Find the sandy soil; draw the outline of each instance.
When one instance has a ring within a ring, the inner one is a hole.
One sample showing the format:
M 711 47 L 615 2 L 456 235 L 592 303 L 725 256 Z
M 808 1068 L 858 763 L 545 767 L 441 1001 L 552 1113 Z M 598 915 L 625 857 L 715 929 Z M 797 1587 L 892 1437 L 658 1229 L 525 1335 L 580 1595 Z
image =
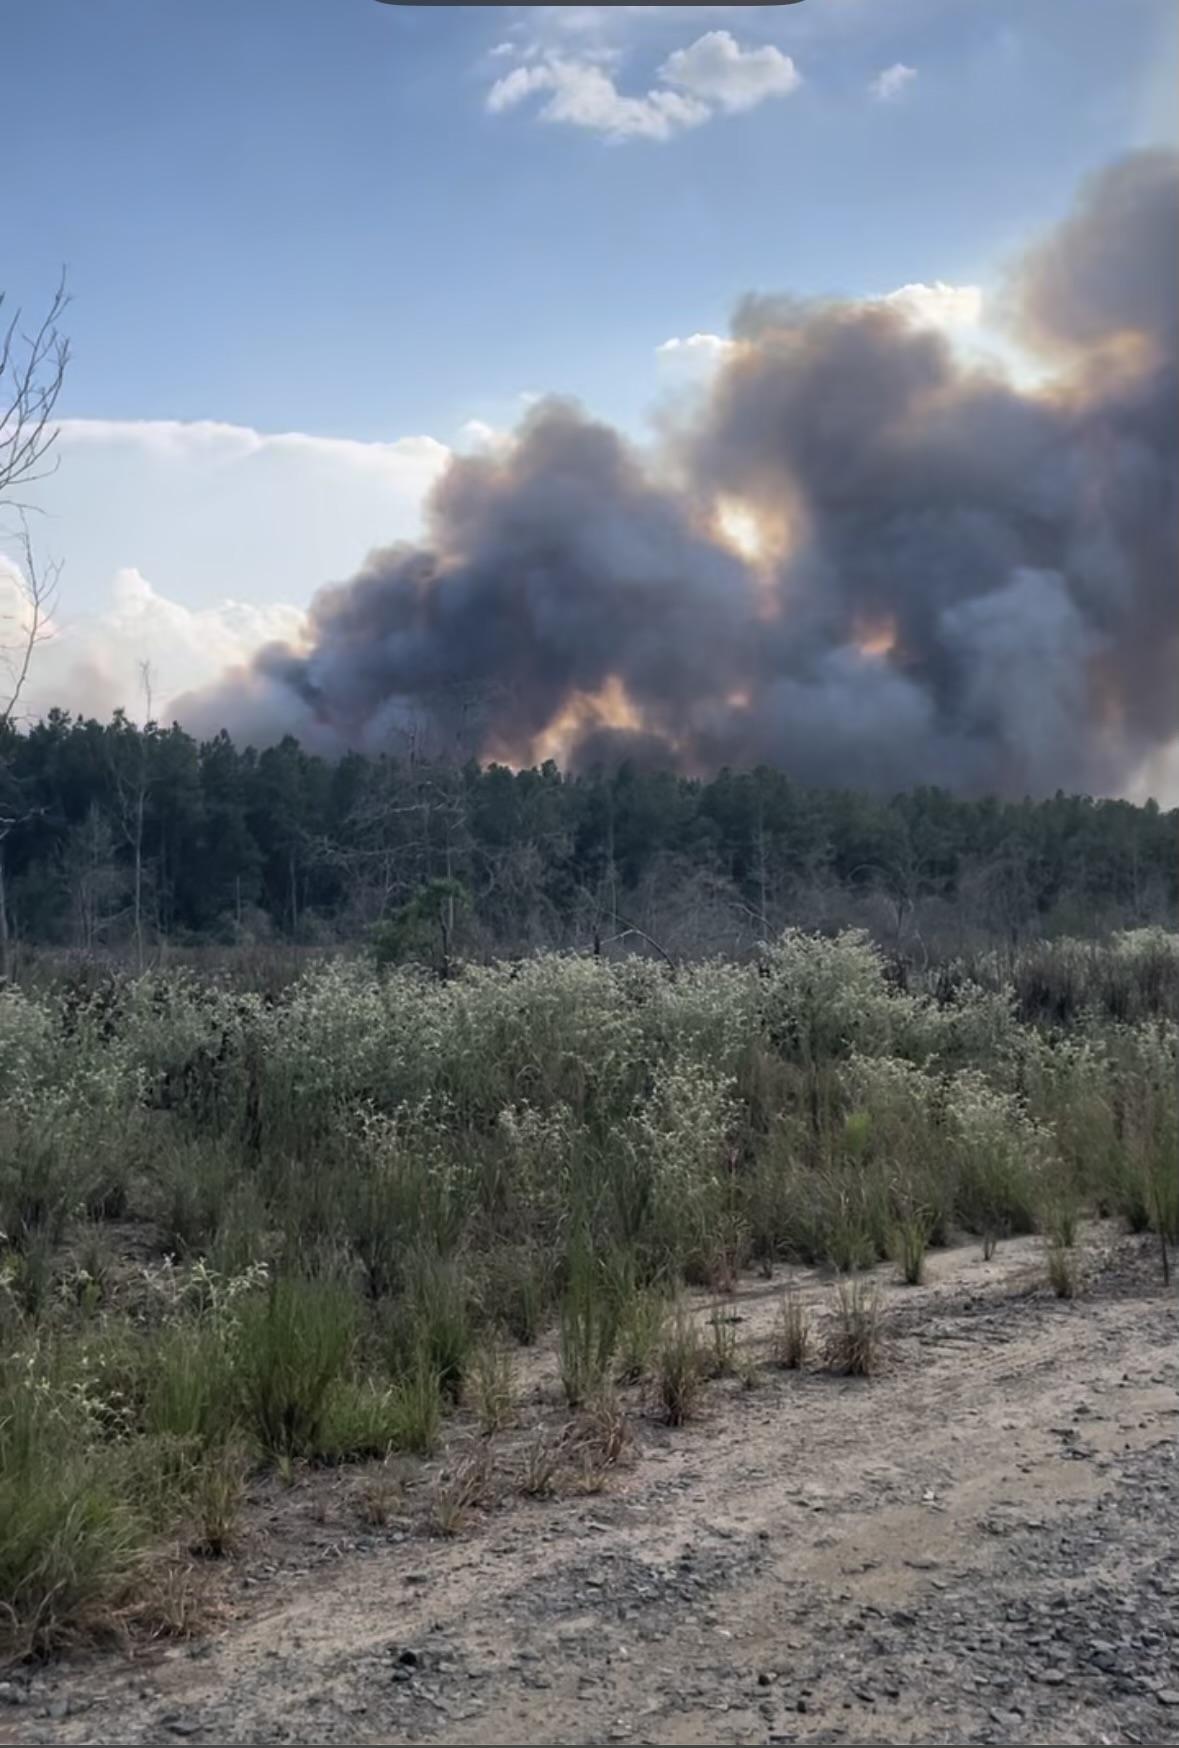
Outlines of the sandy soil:
M 753 1390 L 730 1378 L 709 1385 L 700 1418 L 680 1429 L 663 1428 L 632 1399 L 633 1446 L 599 1492 L 528 1501 L 505 1481 L 539 1424 L 556 1423 L 552 1354 L 537 1356 L 519 1428 L 495 1441 L 504 1492 L 450 1541 L 427 1537 L 421 1523 L 429 1478 L 410 1484 L 381 1528 L 362 1526 L 357 1502 L 372 1476 L 307 1474 L 285 1491 L 270 1483 L 254 1499 L 249 1547 L 217 1572 L 218 1617 L 203 1641 L 76 1658 L 11 1682 L 0 1695 L 0 1743 L 671 1743 L 877 1742 L 1179 1743 L 1179 1580 L 1175 1478 L 1179 1405 L 1175 1294 L 1162 1291 L 1156 1252 L 1098 1229 L 1086 1234 L 1086 1292 L 1072 1303 L 1048 1295 L 1036 1241 L 1010 1242 L 987 1264 L 974 1246 L 933 1256 L 927 1286 L 906 1290 L 879 1274 L 891 1333 L 888 1369 L 869 1381 L 765 1370 Z M 742 1342 L 755 1351 L 766 1341 L 782 1282 L 747 1280 L 728 1305 Z M 820 1325 L 833 1304 L 830 1283 L 797 1275 Z

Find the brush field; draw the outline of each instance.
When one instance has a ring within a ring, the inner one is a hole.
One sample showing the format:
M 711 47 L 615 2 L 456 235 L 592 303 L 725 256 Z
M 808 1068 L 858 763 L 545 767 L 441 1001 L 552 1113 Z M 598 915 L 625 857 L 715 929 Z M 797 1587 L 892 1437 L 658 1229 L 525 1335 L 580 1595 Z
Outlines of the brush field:
M 1176 1740 L 1175 1586 L 1160 1564 L 1173 1479 L 1172 1247 L 1179 1241 L 1179 941 L 1147 929 L 1095 946 L 1063 941 L 901 978 L 863 935 L 782 935 L 755 964 L 660 965 L 552 955 L 437 977 L 337 959 L 267 996 L 193 974 L 159 973 L 0 992 L 0 1644 L 0 1741 L 148 1741 L 170 1732 L 219 1741 L 961 1740 Z

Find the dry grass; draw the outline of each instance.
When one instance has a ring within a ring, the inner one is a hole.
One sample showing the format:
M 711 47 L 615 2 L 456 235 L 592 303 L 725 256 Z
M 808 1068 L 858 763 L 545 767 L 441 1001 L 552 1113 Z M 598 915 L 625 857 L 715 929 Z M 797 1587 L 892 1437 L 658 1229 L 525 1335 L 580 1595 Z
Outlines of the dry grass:
M 925 1273 L 925 1264 L 931 1225 L 929 1217 L 923 1211 L 907 1212 L 896 1221 L 892 1236 L 892 1252 L 899 1278 L 904 1284 L 914 1286 L 922 1284 Z
M 1080 1289 L 1080 1272 L 1075 1251 L 1069 1246 L 1053 1240 L 1046 1245 L 1045 1252 L 1047 1280 L 1057 1298 L 1070 1300 L 1076 1297 Z
M 671 1426 L 683 1425 L 695 1413 L 708 1362 L 707 1352 L 696 1325 L 681 1307 L 674 1317 L 659 1350 L 655 1382 L 656 1399 L 663 1419 Z
M 494 1337 L 476 1349 L 467 1381 L 467 1397 L 476 1414 L 481 1432 L 486 1436 L 491 1436 L 511 1425 L 515 1406 L 513 1365 L 510 1353 L 504 1343 Z
M 849 1376 L 869 1377 L 879 1371 L 883 1355 L 883 1333 L 878 1290 L 874 1284 L 863 1280 L 840 1282 L 837 1297 L 837 1306 L 832 1323 L 827 1332 L 824 1356 L 828 1369 Z
M 454 1537 L 464 1528 L 472 1511 L 486 1500 L 491 1480 L 491 1465 L 487 1446 L 480 1446 L 460 1455 L 437 1478 L 430 1492 L 427 1522 L 432 1535 L 444 1538 Z
M 517 1490 L 526 1497 L 536 1499 L 551 1497 L 556 1489 L 556 1482 L 564 1457 L 562 1440 L 541 1430 L 529 1441 L 524 1450 L 523 1464 Z
M 789 1286 L 782 1295 L 771 1335 L 771 1354 L 774 1364 L 785 1369 L 801 1369 L 804 1365 L 810 1348 L 811 1330 L 809 1318 L 797 1288 Z

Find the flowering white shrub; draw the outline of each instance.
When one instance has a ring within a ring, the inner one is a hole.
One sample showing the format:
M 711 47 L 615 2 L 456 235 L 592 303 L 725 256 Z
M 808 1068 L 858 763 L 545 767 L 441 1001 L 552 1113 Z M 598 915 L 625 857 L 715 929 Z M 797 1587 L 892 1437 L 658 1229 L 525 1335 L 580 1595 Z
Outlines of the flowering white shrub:
M 888 1051 L 900 1026 L 909 1023 L 920 1004 L 915 998 L 891 989 L 886 981 L 883 958 L 864 930 L 847 930 L 831 940 L 789 929 L 769 948 L 766 958 L 768 972 L 763 995 L 764 1022 L 772 1043 L 788 1057 L 807 1065 L 846 1057 L 854 1051 L 876 1054 Z

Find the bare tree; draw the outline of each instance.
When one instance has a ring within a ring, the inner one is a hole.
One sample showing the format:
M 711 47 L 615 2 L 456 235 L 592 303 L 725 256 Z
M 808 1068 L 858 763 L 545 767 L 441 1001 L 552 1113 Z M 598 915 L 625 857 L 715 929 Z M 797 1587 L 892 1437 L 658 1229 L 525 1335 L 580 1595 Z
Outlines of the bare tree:
M 52 421 L 69 357 L 69 344 L 58 326 L 68 302 L 63 274 L 42 322 L 30 331 L 22 329 L 19 308 L 0 332 L 0 505 L 16 513 L 17 527 L 6 532 L 16 545 L 19 563 L 0 583 L 7 584 L 0 596 L 0 983 L 11 975 L 11 941 L 5 878 L 5 842 L 11 831 L 28 817 L 6 759 L 4 743 L 11 730 L 37 645 L 48 636 L 61 565 L 41 565 L 37 559 L 20 490 L 52 471 L 57 459 L 51 454 L 58 432 Z
M 19 555 L 17 568 L 7 572 L 5 594 L 0 594 L 0 730 L 15 720 L 36 647 L 52 636 L 52 616 L 56 603 L 61 564 L 55 561 L 43 564 L 37 558 L 29 528 L 27 513 L 22 507 L 17 509 L 17 529 L 7 532 Z
M 58 327 L 68 303 L 63 274 L 46 314 L 36 329 L 28 331 L 21 329 L 21 310 L 15 311 L 0 337 L 0 501 L 13 502 L 13 493 L 52 470 L 57 458 L 49 459 L 58 433 L 52 421 L 69 358 L 69 343 Z M 0 310 L 4 303 L 4 294 L 0 292 Z

